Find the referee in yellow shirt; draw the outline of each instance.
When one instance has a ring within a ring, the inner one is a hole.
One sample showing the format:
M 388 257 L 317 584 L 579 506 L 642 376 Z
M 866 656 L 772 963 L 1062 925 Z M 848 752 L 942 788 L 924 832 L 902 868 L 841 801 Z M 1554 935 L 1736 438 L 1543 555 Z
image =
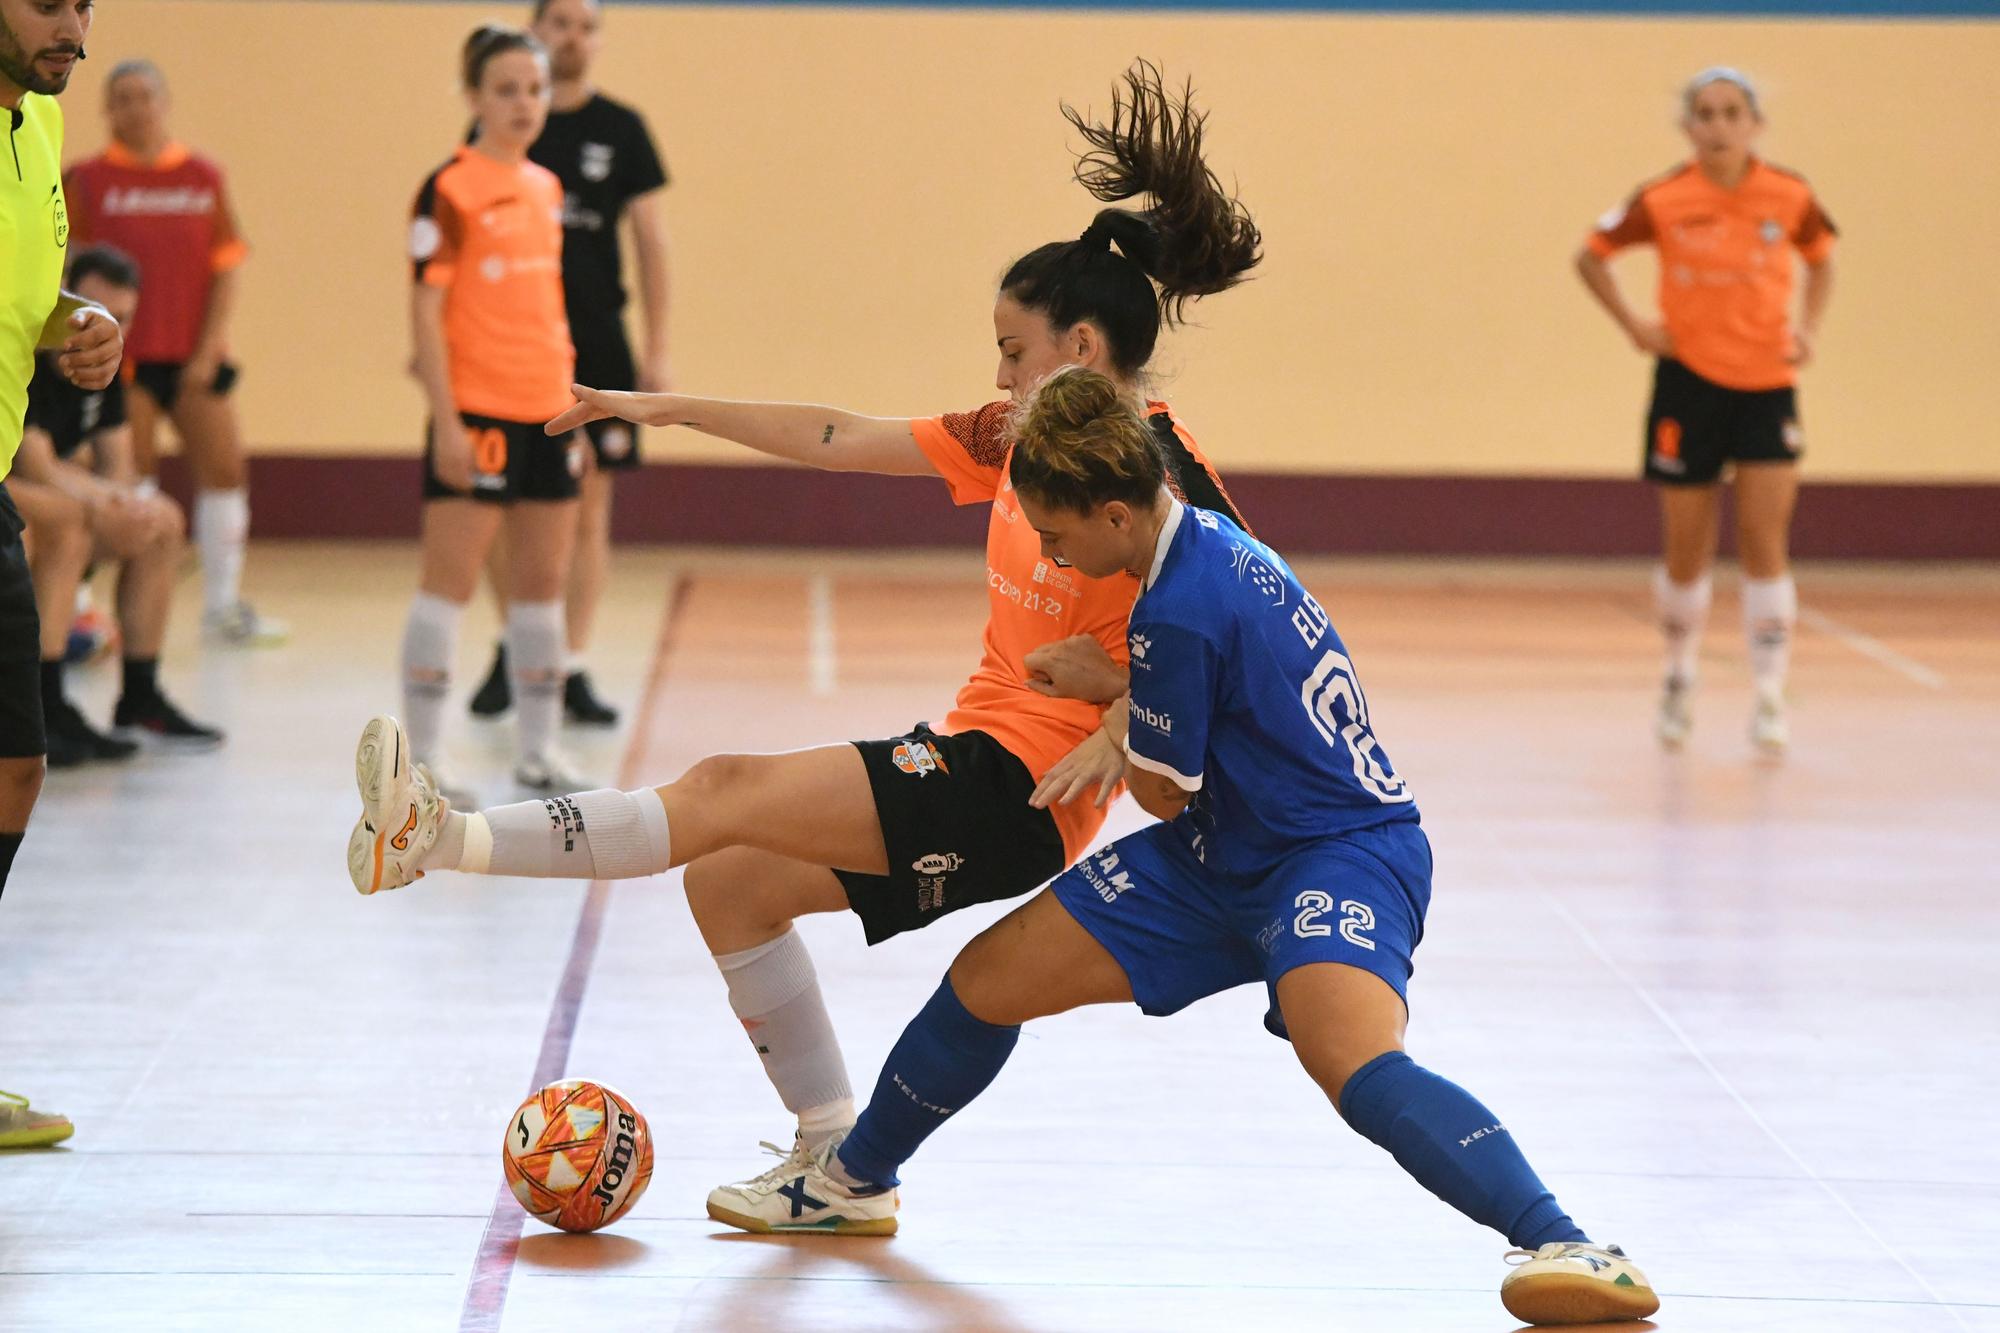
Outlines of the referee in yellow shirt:
M 113 379 L 122 355 L 122 333 L 108 313 L 60 290 L 69 227 L 61 184 L 62 117 L 54 97 L 64 91 L 92 21 L 92 0 L 0 0 L 0 108 L 8 118 L 9 153 L 0 163 L 0 893 L 3 889 L 43 780 L 45 747 L 41 698 L 38 617 L 21 535 L 23 524 L 4 485 L 23 434 L 23 421 L 38 348 L 59 349 L 58 366 L 66 377 L 83 389 L 102 389 Z M 68 1138 L 74 1130 L 66 1118 L 32 1110 L 24 1098 L 0 1092 L 0 1149 L 46 1146 Z

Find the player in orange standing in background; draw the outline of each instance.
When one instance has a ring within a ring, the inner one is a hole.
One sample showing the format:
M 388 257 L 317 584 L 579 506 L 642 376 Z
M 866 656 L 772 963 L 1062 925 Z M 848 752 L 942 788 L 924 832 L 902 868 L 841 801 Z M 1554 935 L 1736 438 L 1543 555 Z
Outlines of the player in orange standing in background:
M 555 175 L 527 159 L 550 108 L 551 82 L 546 50 L 525 31 L 489 25 L 474 32 L 462 52 L 462 76 L 477 135 L 425 181 L 416 201 L 410 239 L 415 366 L 430 412 L 422 527 L 422 581 L 407 618 L 402 652 L 404 711 L 415 758 L 438 770 L 444 716 L 462 611 L 473 595 L 488 548 L 505 523 L 509 561 L 505 639 L 517 708 L 517 782 L 532 789 L 562 791 L 579 785 L 553 750 L 563 686 L 563 595 L 574 544 L 584 446 L 567 433 L 551 439 L 541 425 L 569 405 L 573 356 L 562 288 L 562 188 Z
M 239 371 L 229 359 L 228 323 L 237 301 L 239 267 L 248 254 L 218 165 L 173 138 L 165 121 L 170 104 L 163 74 L 150 60 L 120 62 L 106 82 L 106 106 L 113 139 L 102 154 L 72 166 L 64 175 L 77 245 L 111 244 L 137 262 L 147 288 L 130 336 L 128 375 L 137 391 L 129 398 L 135 466 L 149 479 L 156 474 L 155 434 L 161 413 L 170 418 L 187 454 L 195 485 L 192 532 L 204 576 L 203 632 L 213 640 L 242 645 L 280 643 L 289 635 L 283 623 L 260 615 L 241 597 L 241 578 L 250 523 L 247 470 L 241 429 L 230 395 Z
M 1766 753 L 1780 753 L 1790 741 L 1784 692 L 1797 603 L 1787 552 L 1802 441 L 1794 384 L 1798 370 L 1810 361 L 1831 293 L 1836 230 L 1802 176 L 1765 162 L 1751 151 L 1764 123 L 1757 91 L 1742 72 L 1719 66 L 1696 75 L 1684 88 L 1682 127 L 1696 150 L 1690 162 L 1647 184 L 1602 219 L 1575 260 L 1583 282 L 1640 350 L 1658 358 L 1646 430 L 1644 476 L 1658 486 L 1665 534 L 1665 560 L 1655 579 L 1656 605 L 1666 640 L 1667 670 L 1656 729 L 1663 746 L 1678 749 L 1689 733 L 1697 656 L 1710 602 L 1722 472 L 1733 463 L 1744 620 L 1756 694 L 1751 740 Z M 1605 264 L 1610 255 L 1633 244 L 1654 244 L 1660 253 L 1659 323 L 1640 318 L 1629 308 Z M 1793 324 L 1794 251 L 1806 264 L 1802 315 Z

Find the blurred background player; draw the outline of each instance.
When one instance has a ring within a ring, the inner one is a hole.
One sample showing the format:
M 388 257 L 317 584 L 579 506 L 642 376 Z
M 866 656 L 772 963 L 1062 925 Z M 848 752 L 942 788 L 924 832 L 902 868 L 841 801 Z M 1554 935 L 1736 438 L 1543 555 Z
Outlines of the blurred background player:
M 547 55 L 527 32 L 489 25 L 474 32 L 463 48 L 460 71 L 475 124 L 475 138 L 426 180 L 418 194 L 409 241 L 415 276 L 411 294 L 415 365 L 430 411 L 422 526 L 422 580 L 407 619 L 402 651 L 404 708 L 416 757 L 438 771 L 447 698 L 462 611 L 473 595 L 489 548 L 504 524 L 508 558 L 505 639 L 518 715 L 517 782 L 538 790 L 568 790 L 577 785 L 553 749 L 562 706 L 564 635 L 562 596 L 575 537 L 577 500 L 587 447 L 570 435 L 551 439 L 542 426 L 569 405 L 573 355 L 564 312 L 560 181 L 526 156 L 543 127 L 551 93 Z
M 797 1119 L 794 1158 L 845 1132 L 855 1116 L 845 1063 L 796 917 L 852 910 L 873 945 L 964 908 L 1029 893 L 1073 861 L 1096 837 L 1125 762 L 1096 709 L 1031 689 L 1025 654 L 1047 643 L 1084 633 L 1122 656 L 1136 580 L 1083 578 L 1046 562 L 1005 481 L 1009 408 L 1045 376 L 1067 363 L 1096 368 L 1136 395 L 1159 338 L 1193 300 L 1235 287 L 1260 260 L 1259 231 L 1245 206 L 1222 189 L 1202 157 L 1202 116 L 1188 88 L 1169 94 L 1156 67 L 1140 62 L 1131 69 L 1106 125 L 1063 111 L 1090 146 L 1077 177 L 1100 201 L 1147 196 L 1146 210 L 1101 208 L 1080 237 L 1041 244 L 1008 267 L 992 311 L 1003 400 L 971 412 L 916 419 L 867 417 L 823 406 L 581 391 L 582 404 L 550 424 L 561 431 L 596 417 L 687 427 L 823 470 L 938 476 L 958 504 L 987 504 L 988 617 L 979 663 L 938 729 L 921 723 L 905 735 L 768 755 L 714 755 L 658 790 L 589 792 L 465 815 L 440 810 L 432 786 L 407 768 L 389 717 L 367 723 L 357 762 L 366 811 L 349 838 L 350 877 L 363 894 L 400 886 L 428 868 L 503 874 L 626 877 L 669 869 L 666 827 L 672 821 L 671 864 L 689 864 L 684 883 L 692 912 L 775 1090 Z M 1165 403 L 1153 402 L 1145 418 L 1170 463 L 1169 482 L 1193 504 L 1236 516 L 1218 478 Z M 1032 808 L 1034 784 L 1049 776 L 1097 797 Z
M 105 312 L 61 290 L 62 270 L 70 229 L 61 176 L 63 118 L 54 97 L 63 91 L 82 53 L 93 15 L 92 0 L 0 0 L 0 108 L 6 112 L 12 172 L 0 171 L 0 894 L 4 889 L 44 779 L 46 745 L 40 693 L 40 633 L 34 591 L 21 538 L 22 525 L 5 485 L 20 441 L 37 349 L 56 349 L 58 370 L 82 389 L 102 389 L 116 376 L 124 346 L 119 325 Z M 71 1137 L 74 1128 L 64 1116 L 34 1110 L 25 1097 L 0 1091 L 0 1149 L 48 1146 Z
M 1021 1023 L 1090 1004 L 1133 1002 L 1161 1017 L 1236 985 L 1265 982 L 1271 1000 L 1264 1025 L 1284 1039 L 1345 1121 L 1443 1201 L 1517 1245 L 1501 1296 L 1513 1316 L 1537 1324 L 1639 1319 L 1656 1311 L 1659 1299 L 1618 1248 L 1593 1244 L 1546 1189 L 1497 1115 L 1463 1089 L 1413 1062 L 1404 1051 L 1407 988 L 1431 893 L 1432 853 L 1409 786 L 1380 747 L 1352 660 L 1327 615 L 1277 555 L 1224 516 L 1183 505 L 1165 488 L 1166 462 L 1140 405 L 1106 376 L 1069 366 L 1045 379 L 1018 417 L 1008 473 L 1044 556 L 1096 579 L 1126 574 L 1143 582 L 1130 618 L 1130 670 L 1091 638 L 1072 639 L 1029 656 L 1046 692 L 1101 708 L 1130 763 L 1123 775 L 1136 802 L 1159 822 L 1096 851 L 968 946 L 889 1055 L 871 1102 L 844 1143 L 828 1143 L 793 1169 L 710 1194 L 710 1217 L 748 1230 L 888 1234 L 896 1229 L 898 1171 L 929 1135 L 991 1084 L 1018 1043 Z M 1047 780 L 1034 793 L 1039 804 L 1059 795 Z
M 68 582 L 51 588 L 42 603 L 58 616 L 71 604 L 86 561 L 118 566 L 117 611 L 122 651 L 122 689 L 112 718 L 123 745 L 142 735 L 181 746 L 207 748 L 223 741 L 221 731 L 192 721 L 163 694 L 158 681 L 159 654 L 167 628 L 174 582 L 184 553 L 185 522 L 179 504 L 155 488 L 142 486 L 131 458 L 123 381 L 115 379 L 101 390 L 82 390 L 62 376 L 51 353 L 42 352 L 30 391 L 26 430 L 16 464 L 17 476 L 37 493 L 36 504 L 73 515 L 83 555 L 79 561 L 65 547 L 59 573 Z M 80 297 L 103 306 L 124 326 L 130 323 L 139 300 L 140 275 L 130 259 L 110 246 L 97 246 L 77 252 L 70 261 L 70 286 Z M 60 664 L 48 610 L 44 609 L 44 706 L 49 718 L 50 765 L 59 766 L 58 745 L 70 747 L 69 763 L 103 755 L 75 754 L 91 742 L 74 724 L 76 710 L 61 698 Z M 31 564 L 41 560 L 40 549 L 31 553 Z M 59 718 L 52 701 L 68 716 Z
M 564 189 L 563 284 L 579 382 L 604 389 L 661 392 L 669 387 L 667 328 L 669 281 L 667 237 L 658 194 L 669 180 L 649 131 L 637 111 L 598 92 L 589 74 L 602 44 L 597 0 L 538 0 L 530 29 L 549 52 L 553 87 L 551 111 L 529 158 L 557 175 Z M 565 602 L 568 661 L 564 692 L 564 713 L 572 723 L 615 725 L 618 712 L 598 698 L 582 663 L 608 576 L 614 473 L 639 466 L 638 429 L 625 421 L 605 419 L 586 425 L 595 465 L 583 478 L 578 533 Z M 636 362 L 626 334 L 625 291 L 619 231 L 620 218 L 627 219 L 639 276 L 643 357 Z M 504 642 L 471 705 L 474 714 L 494 717 L 511 704 Z M 488 560 L 496 596 L 505 600 L 504 540 Z
M 238 272 L 247 253 L 219 166 L 172 138 L 167 122 L 170 103 L 163 73 L 151 61 L 136 59 L 117 64 L 106 84 L 106 106 L 112 141 L 101 155 L 72 166 L 65 176 L 77 244 L 110 243 L 135 259 L 149 290 L 131 333 L 128 374 L 136 390 L 129 403 L 135 464 L 144 478 L 156 477 L 158 419 L 165 414 L 183 445 L 194 484 L 193 537 L 204 570 L 203 632 L 214 641 L 244 645 L 281 643 L 288 635 L 283 623 L 259 615 L 240 595 L 250 518 L 246 460 L 238 418 L 230 394 L 239 372 L 229 358 L 228 327 L 237 300 Z
M 1716 66 L 1695 76 L 1684 88 L 1682 127 L 1695 150 L 1692 160 L 1644 186 L 1601 220 L 1575 261 L 1586 286 L 1641 351 L 1658 358 L 1644 441 L 1644 476 L 1657 485 L 1663 521 L 1666 560 L 1655 576 L 1656 605 L 1666 640 L 1666 677 L 1656 723 L 1659 740 L 1670 749 L 1683 745 L 1692 727 L 1691 698 L 1711 595 L 1711 572 L 1718 536 L 1719 482 L 1726 466 L 1733 466 L 1744 625 L 1756 692 L 1750 737 L 1766 753 L 1781 752 L 1790 740 L 1784 692 L 1798 598 L 1787 557 L 1803 442 L 1795 390 L 1796 372 L 1810 361 L 1831 293 L 1836 230 L 1803 177 L 1759 159 L 1752 150 L 1764 124 L 1757 90 L 1740 71 Z M 1653 244 L 1659 252 L 1659 323 L 1641 318 L 1627 305 L 1605 261 L 1633 244 Z M 1795 326 L 1791 317 L 1795 250 L 1805 263 L 1804 307 Z

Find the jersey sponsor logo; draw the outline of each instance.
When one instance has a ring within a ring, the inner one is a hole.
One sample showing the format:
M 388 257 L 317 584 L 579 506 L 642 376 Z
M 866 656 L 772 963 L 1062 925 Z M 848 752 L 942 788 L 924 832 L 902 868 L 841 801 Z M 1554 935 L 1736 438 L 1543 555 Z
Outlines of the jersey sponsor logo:
M 413 219 L 409 235 L 409 252 L 412 260 L 420 262 L 430 260 L 438 251 L 442 242 L 442 230 L 434 219 L 426 216 L 420 216 Z
M 605 218 L 601 213 L 587 206 L 576 195 L 565 193 L 560 216 L 561 225 L 567 229 L 595 233 L 604 230 Z
M 585 141 L 581 146 L 579 165 L 580 174 L 587 180 L 594 182 L 602 182 L 610 176 L 614 159 L 614 151 L 611 145 Z
M 599 436 L 600 447 L 607 458 L 615 460 L 622 459 L 630 453 L 633 445 L 631 429 L 622 423 L 606 426 Z
M 212 188 L 189 186 L 170 187 L 148 186 L 114 186 L 107 191 L 101 210 L 108 215 L 207 215 L 215 210 L 215 194 Z
M 1129 636 L 1129 655 L 1134 665 L 1150 668 L 1145 660 L 1152 646 L 1152 641 L 1149 636 L 1134 632 Z
M 938 747 L 927 741 L 913 743 L 906 741 L 898 744 L 891 754 L 892 761 L 897 768 L 906 774 L 925 777 L 932 771 L 940 771 L 949 776 L 949 769 Z
M 1120 869 L 1121 859 L 1115 850 L 1106 849 L 1077 863 L 1077 869 L 1105 902 L 1114 904 L 1121 894 L 1135 887 L 1129 871 Z
M 912 863 L 912 869 L 919 874 L 932 875 L 942 875 L 959 869 L 965 864 L 965 860 L 959 853 L 926 854 Z
M 1073 575 L 1063 572 L 1070 568 L 1066 561 L 1057 556 L 1053 561 L 1037 561 L 1032 577 L 1033 582 L 1049 585 L 1070 593 L 1078 592 L 1078 586 Z
M 1060 617 L 1068 604 L 1064 599 L 1041 592 L 1024 588 L 1007 576 L 988 566 L 989 589 L 1027 611 L 1042 612 L 1055 617 Z
M 1767 218 L 1762 221 L 1759 227 L 1759 237 L 1766 246 L 1777 245 L 1783 239 L 1783 231 L 1780 225 L 1776 220 Z
M 1275 606 L 1282 606 L 1286 599 L 1285 582 L 1283 576 L 1267 561 L 1251 548 L 1239 543 L 1233 549 L 1231 561 L 1240 582 L 1247 581 Z
M 1136 700 L 1130 700 L 1128 706 L 1132 718 L 1145 724 L 1161 734 L 1171 736 L 1173 728 L 1173 720 L 1170 714 L 1155 711 L 1141 704 Z
M 1196 520 L 1200 525 L 1213 531 L 1219 531 L 1219 519 L 1215 514 L 1207 510 L 1197 508 L 1192 510 Z

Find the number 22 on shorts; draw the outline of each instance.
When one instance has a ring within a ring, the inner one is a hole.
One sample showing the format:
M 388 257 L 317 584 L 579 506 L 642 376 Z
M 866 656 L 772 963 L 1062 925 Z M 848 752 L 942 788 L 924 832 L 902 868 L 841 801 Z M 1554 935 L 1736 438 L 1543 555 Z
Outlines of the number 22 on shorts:
M 1333 898 L 1322 891 L 1310 890 L 1298 894 L 1295 905 L 1299 909 L 1294 921 L 1294 933 L 1301 938 L 1332 935 L 1334 927 L 1318 918 L 1334 910 Z M 1338 905 L 1343 917 L 1339 925 L 1339 932 L 1346 941 L 1358 947 L 1372 951 L 1377 946 L 1363 934 L 1373 929 L 1376 923 L 1374 913 L 1368 905 L 1352 900 L 1345 900 Z

